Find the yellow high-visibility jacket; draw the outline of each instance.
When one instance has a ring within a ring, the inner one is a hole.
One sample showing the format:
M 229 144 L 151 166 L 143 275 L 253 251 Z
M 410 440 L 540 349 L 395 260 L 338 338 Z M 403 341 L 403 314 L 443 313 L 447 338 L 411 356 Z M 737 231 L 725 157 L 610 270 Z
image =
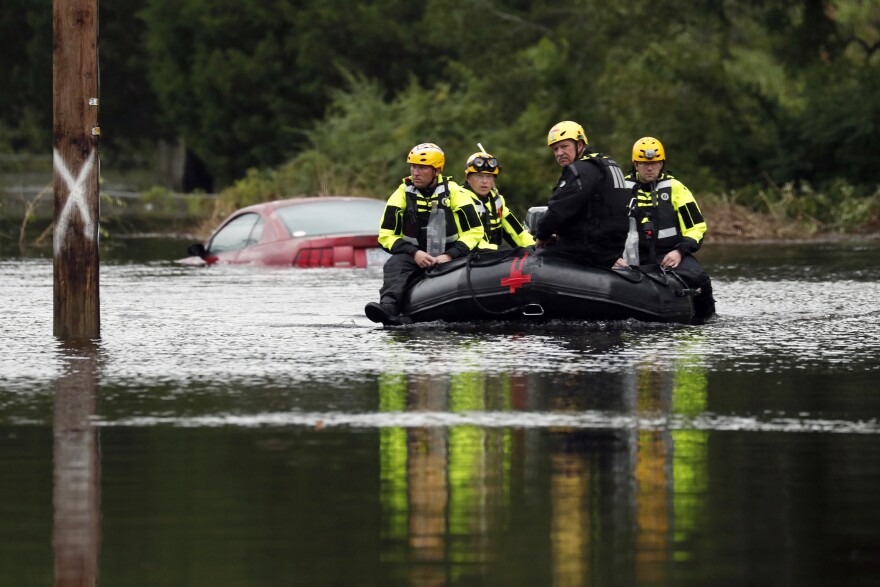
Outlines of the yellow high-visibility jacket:
M 413 185 L 410 177 L 404 178 L 401 184 L 388 198 L 380 226 L 378 242 L 381 247 L 392 254 L 404 253 L 411 255 L 418 250 L 426 250 L 426 230 L 432 202 L 437 202 L 439 208 L 445 211 L 447 232 L 445 253 L 454 258 L 465 256 L 478 246 L 484 238 L 484 229 L 471 198 L 463 188 L 449 178 L 439 174 L 436 184 L 430 194 L 426 195 Z

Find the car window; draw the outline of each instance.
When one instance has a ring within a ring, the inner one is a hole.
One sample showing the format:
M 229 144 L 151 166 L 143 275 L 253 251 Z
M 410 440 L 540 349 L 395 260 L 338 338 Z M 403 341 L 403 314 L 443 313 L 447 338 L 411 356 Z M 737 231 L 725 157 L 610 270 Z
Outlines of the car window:
M 302 236 L 359 233 L 377 233 L 385 205 L 384 201 L 375 200 L 351 201 L 322 201 L 316 198 L 316 201 L 279 208 L 275 212 L 285 225 L 291 236 Z
M 248 213 L 236 217 L 221 228 L 212 238 L 208 248 L 209 253 L 217 253 L 238 250 L 257 242 L 262 231 L 262 220 L 257 213 Z
M 246 246 L 250 246 L 258 243 L 262 235 L 264 224 L 263 218 L 258 216 L 258 219 L 251 232 L 247 241 Z

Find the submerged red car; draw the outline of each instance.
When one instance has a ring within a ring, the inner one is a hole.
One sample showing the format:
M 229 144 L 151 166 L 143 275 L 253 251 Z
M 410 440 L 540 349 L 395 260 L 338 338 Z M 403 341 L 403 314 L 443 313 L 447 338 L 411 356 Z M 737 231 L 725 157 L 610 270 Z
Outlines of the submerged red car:
M 385 201 L 360 197 L 314 197 L 278 200 L 245 207 L 232 214 L 216 229 L 207 243 L 191 245 L 188 250 L 191 257 L 178 261 L 184 264 L 204 264 L 227 263 L 311 268 L 315 267 L 358 268 L 382 266 L 389 255 L 377 243 L 379 225 L 385 206 Z

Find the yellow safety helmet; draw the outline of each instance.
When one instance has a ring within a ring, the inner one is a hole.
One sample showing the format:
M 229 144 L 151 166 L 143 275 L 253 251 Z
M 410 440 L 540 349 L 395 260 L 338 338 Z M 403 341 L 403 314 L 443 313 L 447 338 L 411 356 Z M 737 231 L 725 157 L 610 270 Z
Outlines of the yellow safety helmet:
M 478 173 L 498 175 L 501 167 L 496 158 L 492 155 L 486 152 L 476 152 L 469 156 L 466 165 L 465 174 Z
M 548 133 L 547 142 L 548 147 L 560 141 L 569 139 L 577 141 L 582 140 L 588 144 L 588 140 L 581 125 L 572 121 L 562 121 L 553 126 Z
M 665 161 L 665 149 L 660 141 L 653 137 L 643 137 L 634 143 L 632 151 L 632 162 L 642 162 Z
M 407 157 L 407 163 L 412 164 L 431 166 L 439 170 L 443 170 L 445 163 L 445 157 L 444 153 L 440 147 L 433 143 L 422 143 L 415 146 L 409 153 Z

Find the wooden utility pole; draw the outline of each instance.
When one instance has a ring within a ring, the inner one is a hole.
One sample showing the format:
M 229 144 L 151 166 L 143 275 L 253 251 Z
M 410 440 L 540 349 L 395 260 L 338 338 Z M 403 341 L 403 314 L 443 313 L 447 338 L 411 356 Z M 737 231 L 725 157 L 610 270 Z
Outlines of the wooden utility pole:
M 98 0 L 53 0 L 53 19 L 54 209 L 54 335 L 62 339 L 98 338 L 100 334 L 98 234 L 99 226 L 99 213 L 98 94 L 99 85 L 97 56 Z

